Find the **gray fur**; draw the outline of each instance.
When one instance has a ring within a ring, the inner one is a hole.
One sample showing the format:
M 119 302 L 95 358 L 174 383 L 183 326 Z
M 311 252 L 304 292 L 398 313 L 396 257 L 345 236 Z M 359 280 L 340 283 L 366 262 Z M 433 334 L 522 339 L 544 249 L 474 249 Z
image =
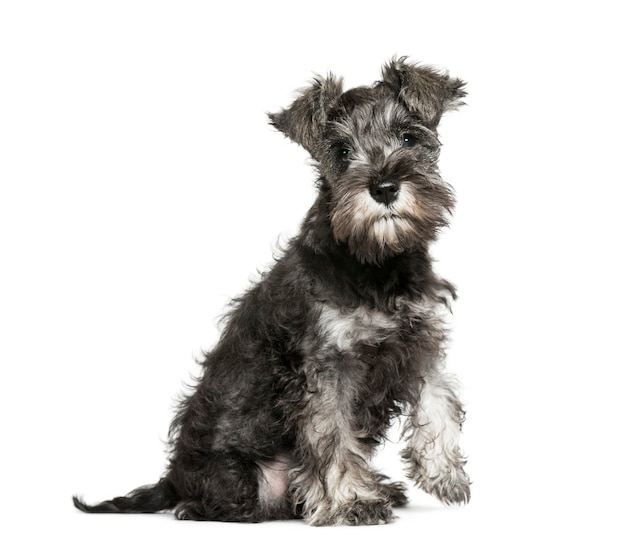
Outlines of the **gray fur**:
M 437 163 L 440 147 L 436 126 L 445 111 L 460 106 L 464 83 L 432 68 L 409 63 L 402 57 L 384 65 L 380 82 L 343 92 L 340 78 L 318 78 L 286 109 L 269 117 L 274 126 L 309 152 L 317 164 L 319 194 L 305 218 L 300 231 L 266 275 L 234 303 L 219 343 L 202 360 L 203 372 L 192 393 L 181 402 L 171 429 L 171 453 L 166 473 L 158 483 L 91 507 L 75 497 L 76 507 L 89 512 L 150 512 L 173 509 L 179 519 L 251 521 L 300 517 L 312 525 L 379 524 L 393 520 L 392 508 L 407 503 L 406 487 L 374 471 L 369 462 L 395 416 L 406 415 L 404 460 L 410 480 L 445 503 L 465 503 L 470 497 L 470 482 L 464 471 L 465 459 L 458 446 L 464 412 L 451 380 L 442 370 L 446 335 L 442 317 L 455 296 L 454 286 L 434 274 L 428 250 L 439 230 L 446 225 L 454 204 L 452 189 L 440 178 Z

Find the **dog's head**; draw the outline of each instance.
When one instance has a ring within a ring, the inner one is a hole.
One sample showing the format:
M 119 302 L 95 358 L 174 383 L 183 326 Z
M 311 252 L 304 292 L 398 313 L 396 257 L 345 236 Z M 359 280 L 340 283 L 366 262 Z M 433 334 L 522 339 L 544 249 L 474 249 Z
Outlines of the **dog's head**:
M 320 191 L 328 208 L 328 218 L 336 241 L 345 244 L 361 262 L 380 263 L 389 257 L 422 246 L 435 238 L 438 229 L 445 225 L 454 203 L 452 190 L 439 176 L 437 166 L 440 145 L 437 135 L 437 127 L 444 112 L 462 105 L 464 83 L 428 67 L 411 64 L 401 57 L 382 67 L 382 80 L 369 87 L 361 87 L 343 91 L 341 79 L 330 75 L 326 78 L 317 78 L 309 88 L 305 89 L 289 108 L 269 116 L 273 125 L 291 139 L 305 148 L 317 163 L 320 174 Z

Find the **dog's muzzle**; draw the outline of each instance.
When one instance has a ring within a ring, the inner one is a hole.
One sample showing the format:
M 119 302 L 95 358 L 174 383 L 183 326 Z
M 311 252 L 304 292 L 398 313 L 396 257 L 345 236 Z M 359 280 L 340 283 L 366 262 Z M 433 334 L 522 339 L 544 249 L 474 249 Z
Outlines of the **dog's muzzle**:
M 387 206 L 391 205 L 398 197 L 400 186 L 394 182 L 386 181 L 381 182 L 375 182 L 370 187 L 370 194 L 374 200 Z

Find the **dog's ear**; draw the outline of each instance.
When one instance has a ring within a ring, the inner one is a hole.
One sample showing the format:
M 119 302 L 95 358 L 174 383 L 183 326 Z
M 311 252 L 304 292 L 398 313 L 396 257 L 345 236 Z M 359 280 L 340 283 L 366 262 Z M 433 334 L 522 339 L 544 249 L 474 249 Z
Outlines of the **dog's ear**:
M 382 69 L 383 84 L 389 87 L 407 107 L 411 111 L 416 112 L 426 125 L 435 128 L 439 123 L 442 115 L 446 111 L 458 108 L 464 104 L 462 99 L 467 93 L 462 89 L 466 85 L 462 80 L 451 77 L 430 67 L 407 63 L 403 57 L 398 59 L 394 59 Z
M 319 141 L 328 118 L 329 111 L 342 93 L 342 79 L 329 74 L 327 78 L 317 76 L 309 87 L 300 91 L 300 95 L 296 98 L 290 107 L 279 112 L 268 114 L 271 124 L 292 140 L 302 146 L 311 154 L 314 159 L 318 159 Z

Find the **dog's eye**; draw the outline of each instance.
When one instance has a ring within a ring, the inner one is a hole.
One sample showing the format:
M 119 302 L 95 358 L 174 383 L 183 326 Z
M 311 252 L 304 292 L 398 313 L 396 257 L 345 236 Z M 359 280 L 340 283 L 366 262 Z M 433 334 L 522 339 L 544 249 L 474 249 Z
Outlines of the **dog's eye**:
M 340 146 L 337 151 L 339 158 L 343 161 L 349 161 L 351 153 L 351 151 L 349 148 L 345 146 Z
M 402 135 L 402 143 L 403 147 L 405 147 L 409 148 L 414 147 L 417 143 L 417 139 L 414 135 L 407 133 L 406 133 Z

